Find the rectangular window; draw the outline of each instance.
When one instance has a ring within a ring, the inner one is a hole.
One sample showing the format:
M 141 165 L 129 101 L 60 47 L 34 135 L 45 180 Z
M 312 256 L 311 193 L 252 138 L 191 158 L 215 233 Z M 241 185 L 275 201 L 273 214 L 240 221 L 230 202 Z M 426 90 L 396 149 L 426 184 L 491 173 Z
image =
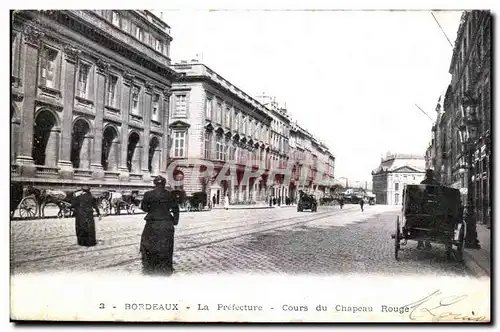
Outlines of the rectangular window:
M 77 96 L 88 99 L 89 78 L 90 66 L 91 65 L 81 62 L 80 62 L 79 65 L 78 71 L 77 92 Z
M 159 104 L 160 99 L 160 95 L 155 93 L 152 97 L 152 111 L 151 118 L 153 121 L 160 122 L 160 114 L 159 116 L 160 111 Z
M 140 87 L 134 86 L 132 90 L 132 113 L 135 114 L 139 114 L 139 99 Z
M 223 144 L 222 137 L 218 135 L 216 137 L 216 154 L 215 159 L 218 160 L 223 160 Z
M 216 117 L 216 122 L 219 124 L 221 124 L 222 118 L 222 107 L 221 103 L 219 103 L 217 104 Z
M 174 142 L 173 140 L 174 147 L 174 151 L 173 156 L 177 158 L 180 158 L 185 157 L 185 140 L 186 132 L 184 131 L 177 131 L 175 132 L 174 133 Z
M 108 84 L 107 105 L 113 107 L 117 107 L 117 101 L 116 103 L 117 97 L 117 83 L 118 79 L 116 76 L 110 75 L 108 80 Z
M 246 134 L 247 130 L 247 126 L 246 117 L 244 116 L 243 115 L 241 120 L 242 124 L 241 122 L 242 129 L 241 132 L 244 134 Z
M 120 17 L 118 12 L 117 11 L 113 11 L 112 14 L 112 24 L 118 27 L 120 27 Z
M 161 53 L 162 51 L 163 46 L 160 40 L 156 39 L 155 40 L 155 50 Z
M 210 132 L 205 132 L 204 149 L 204 158 L 207 159 L 211 159 L 211 136 Z
M 47 87 L 51 88 L 55 88 L 56 84 L 56 68 L 58 53 L 59 52 L 55 50 L 44 46 L 42 50 L 41 59 L 41 71 L 40 75 L 41 79 L 41 84 Z
M 228 106 L 226 109 L 225 116 L 225 126 L 229 128 L 231 124 L 231 110 Z
M 239 130 L 239 119 L 240 113 L 236 112 L 233 119 L 233 129 L 235 130 Z
M 141 41 L 143 40 L 143 32 L 141 28 L 142 27 L 137 26 L 136 25 L 134 34 L 137 39 Z
M 212 100 L 211 98 L 207 98 L 206 101 L 206 119 L 211 120 L 212 118 Z
M 183 94 L 179 95 L 175 95 L 175 116 L 185 116 L 187 113 L 186 94 Z
M 399 183 L 394 183 L 394 185 L 395 191 L 399 191 Z

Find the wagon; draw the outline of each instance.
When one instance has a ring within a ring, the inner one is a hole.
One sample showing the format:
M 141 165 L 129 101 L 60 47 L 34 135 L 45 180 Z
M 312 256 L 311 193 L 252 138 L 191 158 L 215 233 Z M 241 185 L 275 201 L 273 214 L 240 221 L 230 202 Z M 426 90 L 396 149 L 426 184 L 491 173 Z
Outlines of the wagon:
M 317 212 L 318 201 L 316 199 L 313 195 L 307 194 L 303 192 L 301 192 L 299 200 L 297 206 L 297 210 L 298 212 L 302 212 L 309 209 L 313 212 Z
M 21 182 L 12 182 L 11 185 L 10 209 L 10 213 L 11 219 L 14 215 L 16 210 L 19 210 L 19 214 L 21 218 L 35 218 L 39 214 L 40 204 L 36 198 L 34 189 L 30 185 L 26 190 Z
M 397 260 L 402 246 L 406 245 L 408 240 L 419 241 L 428 241 L 432 243 L 445 244 L 447 258 L 454 256 L 460 262 L 463 258 L 463 253 L 465 242 L 466 224 L 463 218 L 463 211 L 460 198 L 460 192 L 456 189 L 438 185 L 420 185 L 408 185 L 404 188 L 403 197 L 403 205 L 401 215 L 397 217 L 395 224 L 395 233 L 390 236 L 394 239 L 394 255 Z

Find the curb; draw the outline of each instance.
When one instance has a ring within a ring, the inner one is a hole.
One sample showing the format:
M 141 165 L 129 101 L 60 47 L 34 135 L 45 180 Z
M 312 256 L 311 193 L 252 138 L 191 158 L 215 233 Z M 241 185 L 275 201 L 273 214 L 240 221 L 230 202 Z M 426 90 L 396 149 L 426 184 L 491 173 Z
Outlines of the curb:
M 231 207 L 227 209 L 230 210 L 247 210 L 262 209 L 266 209 L 283 208 L 290 208 L 295 206 L 283 206 L 279 207 L 273 206 L 274 207 L 266 206 L 257 206 L 255 207 Z M 211 210 L 225 210 L 225 208 L 221 207 L 222 208 L 216 207 L 218 208 L 214 208 Z
M 473 255 L 466 251 L 464 251 L 464 262 L 467 268 L 473 272 L 477 277 L 490 277 L 490 273 L 487 269 L 483 267 L 474 259 Z

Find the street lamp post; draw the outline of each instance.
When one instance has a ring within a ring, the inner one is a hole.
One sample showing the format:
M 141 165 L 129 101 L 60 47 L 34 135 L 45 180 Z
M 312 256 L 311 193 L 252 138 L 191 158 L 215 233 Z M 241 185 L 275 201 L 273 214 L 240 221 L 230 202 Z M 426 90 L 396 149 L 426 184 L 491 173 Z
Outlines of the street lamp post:
M 465 240 L 465 246 L 468 248 L 473 248 L 478 249 L 480 246 L 477 236 L 476 221 L 476 214 L 473 196 L 473 184 L 472 175 L 474 171 L 473 160 L 475 141 L 477 137 L 478 121 L 475 109 L 477 105 L 477 100 L 470 95 L 467 91 L 462 101 L 462 106 L 465 111 L 463 114 L 460 130 L 462 134 L 464 148 L 466 155 L 466 162 L 468 171 L 467 178 L 467 199 L 466 214 L 467 232 Z

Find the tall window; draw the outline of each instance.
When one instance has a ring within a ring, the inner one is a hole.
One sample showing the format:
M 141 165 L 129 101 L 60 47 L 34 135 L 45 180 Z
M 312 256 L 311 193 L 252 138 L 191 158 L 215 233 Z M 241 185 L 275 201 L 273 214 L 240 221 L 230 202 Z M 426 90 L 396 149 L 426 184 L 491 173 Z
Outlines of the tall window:
M 120 17 L 118 12 L 117 11 L 113 11 L 112 14 L 112 24 L 118 27 L 120 27 Z
M 235 130 L 239 130 L 239 115 L 241 115 L 237 112 L 235 112 L 233 119 L 233 129 Z
M 211 120 L 212 118 L 212 98 L 207 98 L 206 101 L 206 109 L 205 107 L 206 113 L 206 119 Z
M 209 132 L 205 132 L 204 149 L 204 158 L 207 159 L 211 159 L 211 133 Z
M 399 183 L 394 183 L 394 187 L 395 191 L 399 191 Z
M 253 124 L 252 118 L 251 120 L 249 117 L 248 122 L 248 131 L 245 133 L 249 136 L 252 136 Z
M 89 80 L 90 65 L 86 63 L 80 62 L 79 65 L 78 74 L 77 95 L 80 97 L 84 98 L 88 98 Z
M 132 90 L 132 113 L 137 114 L 139 114 L 139 98 L 140 88 L 136 86 L 134 86 Z
M 242 133 L 245 134 L 247 133 L 247 126 L 246 117 L 244 116 L 243 115 L 241 120 L 242 124 Z
M 47 87 L 51 88 L 55 88 L 56 82 L 56 63 L 58 55 L 58 52 L 55 50 L 44 46 L 42 50 L 41 59 L 41 71 L 40 75 L 41 79 L 41 84 Z
M 230 127 L 231 123 L 231 110 L 228 106 L 226 109 L 225 116 L 225 125 L 226 127 Z
M 218 160 L 223 160 L 223 143 L 222 136 L 218 135 L 216 137 L 216 152 L 215 159 Z
M 121 26 L 122 30 L 123 30 L 128 33 L 129 31 L 129 23 L 127 19 L 123 18 L 121 20 Z
M 156 39 L 155 40 L 155 50 L 161 53 L 162 51 L 162 44 L 160 40 Z
M 134 34 L 137 39 L 141 41 L 143 40 L 143 32 L 141 28 L 142 27 L 137 26 L 136 25 Z
M 185 116 L 187 112 L 186 98 L 186 94 L 181 94 L 179 95 L 175 95 L 175 116 Z
M 160 117 L 159 113 L 160 113 L 159 107 L 160 95 L 155 93 L 152 97 L 152 110 L 151 119 L 154 121 L 158 122 L 160 121 Z
M 217 103 L 216 118 L 216 122 L 219 124 L 221 124 L 222 118 L 222 105 L 221 103 Z
M 394 202 L 397 206 L 399 203 L 399 193 L 395 193 L 395 202 Z
M 173 157 L 180 158 L 185 157 L 185 144 L 186 132 L 184 131 L 175 131 L 173 135 L 173 144 L 174 150 Z
M 117 83 L 118 79 L 116 76 L 110 75 L 109 77 L 108 84 L 107 105 L 112 107 L 116 107 L 117 105 L 117 101 L 116 103 L 117 97 Z

